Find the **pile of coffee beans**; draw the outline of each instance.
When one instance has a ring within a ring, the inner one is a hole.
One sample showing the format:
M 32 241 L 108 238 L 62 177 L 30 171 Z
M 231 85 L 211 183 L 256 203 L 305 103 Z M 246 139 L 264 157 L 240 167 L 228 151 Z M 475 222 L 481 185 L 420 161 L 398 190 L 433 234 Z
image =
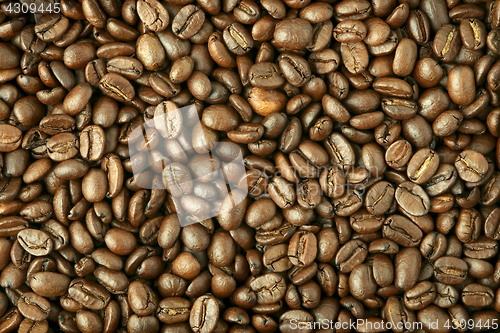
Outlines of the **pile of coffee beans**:
M 0 2 L 0 332 L 160 332 L 164 333 L 379 332 L 498 332 L 500 328 L 500 140 L 500 0 L 93 0 L 20 0 Z

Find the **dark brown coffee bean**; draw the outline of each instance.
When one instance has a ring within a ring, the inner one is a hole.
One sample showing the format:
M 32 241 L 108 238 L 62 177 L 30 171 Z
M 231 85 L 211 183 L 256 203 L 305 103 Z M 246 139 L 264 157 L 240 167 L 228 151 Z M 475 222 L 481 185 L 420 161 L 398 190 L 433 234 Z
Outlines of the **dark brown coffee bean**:
M 347 20 L 339 22 L 333 31 L 333 37 L 339 42 L 345 43 L 360 42 L 366 37 L 367 31 L 366 25 L 362 22 L 358 20 Z
M 277 47 L 282 47 L 288 50 L 302 50 L 306 48 L 310 42 L 312 38 L 313 34 L 313 29 L 310 23 L 306 20 L 302 18 L 291 18 L 283 20 L 277 23 L 274 32 L 274 38 Z
M 190 326 L 194 333 L 203 332 L 209 332 L 214 330 L 217 324 L 217 320 L 219 317 L 219 305 L 216 299 L 213 295 L 207 294 L 197 298 L 193 305 L 191 309 L 189 320 Z
M 161 31 L 165 29 L 169 23 L 170 18 L 167 10 L 158 1 L 154 0 L 143 0 L 137 2 L 137 14 L 141 20 L 149 30 L 154 31 Z
M 292 264 L 298 266 L 305 266 L 309 265 L 313 261 L 316 256 L 317 250 L 317 242 L 316 238 L 313 233 L 302 232 L 298 232 L 291 237 L 288 251 L 288 255 Z
M 17 234 L 17 238 L 22 247 L 29 253 L 36 256 L 43 256 L 48 254 L 52 251 L 53 247 L 53 242 L 47 233 L 39 230 L 33 229 L 24 229 Z
M 22 132 L 14 126 L 6 124 L 0 124 L 0 152 L 8 152 L 13 151 L 18 148 L 21 144 L 22 138 Z
M 377 215 L 383 214 L 389 210 L 392 204 L 394 199 L 394 195 L 395 191 L 393 186 L 389 182 L 381 181 L 374 184 L 367 193 L 365 203 L 367 210 L 371 213 Z
M 99 88 L 108 96 L 121 102 L 129 102 L 133 99 L 135 95 L 135 91 L 131 84 L 122 76 L 118 74 L 114 73 L 110 73 L 103 76 L 99 83 Z
M 366 244 L 359 240 L 351 240 L 342 246 L 337 253 L 335 260 L 335 264 L 340 271 L 344 273 L 349 273 L 357 265 L 361 263 L 365 260 L 368 253 Z
M 433 150 L 429 149 L 421 149 L 415 153 L 409 162 L 407 168 L 407 174 L 410 180 L 415 183 L 420 184 L 424 183 L 432 177 L 437 170 L 439 166 L 439 157 Z
M 267 273 L 267 274 L 257 277 L 250 282 L 250 288 L 256 293 L 257 297 L 257 304 L 271 304 L 278 301 L 282 299 L 285 293 L 286 284 L 281 276 L 276 273 Z
M 440 59 L 445 62 L 450 62 L 457 56 L 461 43 L 459 36 L 459 31 L 456 26 L 450 24 L 446 24 L 439 28 L 437 32 L 433 42 L 433 46 L 434 54 Z
M 303 58 L 291 53 L 282 53 L 278 58 L 279 63 L 279 67 L 285 79 L 292 85 L 296 87 L 301 87 L 305 85 L 309 80 L 311 76 L 311 70 L 309 65 L 307 61 Z
M 488 169 L 487 161 L 482 154 L 472 150 L 465 150 L 460 154 L 458 155 L 455 161 L 455 166 L 457 169 L 459 177 L 464 180 L 470 182 L 477 182 L 481 180 L 485 175 L 485 174 Z
M 367 48 L 363 42 L 357 42 L 353 43 L 341 43 L 341 54 L 345 65 L 348 71 L 353 74 L 358 74 L 362 72 L 367 68 L 369 60 Z
M 193 5 L 186 5 L 179 11 L 172 21 L 172 31 L 179 37 L 183 39 L 188 39 L 195 35 L 200 29 L 205 19 L 205 13 Z
M 475 308 L 480 308 L 488 306 L 492 303 L 493 299 L 493 291 L 488 287 L 481 284 L 471 283 L 464 287 L 461 293 L 462 302 L 467 306 L 471 306 Z
M 396 200 L 403 210 L 407 212 L 412 215 L 419 216 L 426 214 L 429 210 L 430 206 L 430 200 L 428 196 L 422 188 L 418 185 L 414 184 L 410 182 L 402 182 L 396 189 L 395 196 Z
M 43 271 L 33 274 L 29 280 L 30 286 L 36 294 L 46 297 L 55 297 L 64 295 L 67 291 L 68 287 L 70 283 L 70 278 L 62 274 L 47 271 Z
M 387 218 L 384 222 L 382 232 L 385 237 L 391 240 L 400 245 L 410 247 L 414 246 L 418 246 L 423 236 L 422 232 L 415 223 L 408 219 L 400 215 L 392 215 Z
M 142 316 L 146 316 L 154 312 L 158 304 L 157 296 L 152 289 L 143 283 L 139 281 L 135 281 L 129 284 L 128 291 L 128 299 L 130 306 L 134 312 L 138 315 Z
M 397 287 L 406 291 L 409 290 L 416 284 L 421 266 L 421 256 L 419 251 L 415 248 L 405 248 L 400 251 L 396 256 L 395 263 L 395 277 L 394 282 Z
M 466 263 L 462 260 L 458 258 L 453 257 L 443 256 L 438 259 L 434 264 L 434 274 L 437 280 L 440 282 L 448 284 L 459 284 L 466 280 L 467 275 L 468 267 Z
M 459 105 L 467 105 L 473 102 L 476 92 L 475 85 L 471 85 L 463 86 L 463 82 L 470 82 L 470 80 L 474 80 L 474 74 L 471 68 L 467 66 L 458 65 L 451 69 L 448 75 L 448 92 L 450 97 L 452 101 Z
M 45 298 L 38 295 L 32 292 L 22 293 L 18 303 L 18 308 L 21 314 L 25 317 L 30 319 L 34 321 L 42 321 L 48 318 L 50 310 L 50 304 Z
M 242 24 L 236 22 L 229 25 L 224 29 L 223 36 L 225 42 L 229 50 L 235 54 L 240 55 L 245 54 L 251 50 L 253 46 L 253 39 L 251 35 Z

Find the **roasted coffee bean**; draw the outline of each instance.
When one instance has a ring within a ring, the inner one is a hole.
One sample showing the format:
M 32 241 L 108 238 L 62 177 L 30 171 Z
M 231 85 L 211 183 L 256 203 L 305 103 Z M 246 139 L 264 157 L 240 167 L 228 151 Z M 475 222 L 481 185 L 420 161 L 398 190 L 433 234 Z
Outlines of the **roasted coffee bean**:
M 466 280 L 467 275 L 468 267 L 466 263 L 462 260 L 458 258 L 452 257 L 444 256 L 436 260 L 434 264 L 434 274 L 437 280 L 440 282 L 448 284 L 459 284 Z
M 460 47 L 461 41 L 459 35 L 459 29 L 455 26 L 450 24 L 446 24 L 439 28 L 439 29 L 436 33 L 436 35 L 432 45 L 435 56 L 444 62 L 451 62 L 457 55 Z
M 17 238 L 21 246 L 29 253 L 36 256 L 41 256 L 48 255 L 53 249 L 53 240 L 48 236 L 50 235 L 40 230 L 32 229 L 24 229 L 17 234 Z
M 31 289 L 39 295 L 46 297 L 52 297 L 63 296 L 67 291 L 68 287 L 70 283 L 70 278 L 67 276 L 62 274 L 45 271 L 41 271 L 33 274 L 29 280 Z
M 465 150 L 458 155 L 455 161 L 455 166 L 457 169 L 459 177 L 465 181 L 470 182 L 479 182 L 485 175 L 488 169 L 488 165 L 486 159 L 482 154 L 472 150 Z
M 422 238 L 422 232 L 415 223 L 403 216 L 399 215 L 391 215 L 384 221 L 384 225 L 382 229 L 382 232 L 385 237 L 391 240 L 400 245 L 410 247 L 417 246 Z
M 488 306 L 492 303 L 494 296 L 493 291 L 488 287 L 481 284 L 471 283 L 464 287 L 461 293 L 462 302 L 467 306 L 471 306 L 475 308 L 480 308 Z
M 406 291 L 407 291 L 414 287 L 417 281 L 419 272 L 421 267 L 421 256 L 419 252 L 416 248 L 409 247 L 403 249 L 396 255 L 395 264 L 395 273 L 394 282 L 397 287 Z
M 267 273 L 267 274 L 257 277 L 250 282 L 250 288 L 256 293 L 257 297 L 257 304 L 271 304 L 279 301 L 284 297 L 286 284 L 284 280 L 281 276 L 276 273 Z
M 274 38 L 277 47 L 282 47 L 288 50 L 304 50 L 308 45 L 312 39 L 313 31 L 312 25 L 306 20 L 302 18 L 289 18 L 281 21 L 276 24 L 274 31 Z
M 106 95 L 121 102 L 131 102 L 135 95 L 135 91 L 133 87 L 129 81 L 122 76 L 118 74 L 114 73 L 109 73 L 104 75 L 99 82 L 99 87 L 102 91 Z
M 179 37 L 183 39 L 188 39 L 194 36 L 200 29 L 205 19 L 205 15 L 203 11 L 193 5 L 185 5 L 175 16 L 172 21 L 172 31 Z
M 414 184 L 410 182 L 403 182 L 396 188 L 395 195 L 396 200 L 403 210 L 412 215 L 417 216 L 421 216 L 425 214 L 429 211 L 430 205 L 430 200 L 428 196 L 422 188 L 418 185 Z
M 48 318 L 51 309 L 49 301 L 43 297 L 33 292 L 26 292 L 21 295 L 17 305 L 20 313 L 25 317 L 30 319 L 34 321 L 42 321 Z
M 162 31 L 168 26 L 170 17 L 168 12 L 165 7 L 161 5 L 158 1 L 154 0 L 143 0 L 136 3 L 137 9 L 137 14 L 141 20 L 148 29 L 152 31 Z
M 0 124 L 0 152 L 8 152 L 13 151 L 18 148 L 21 144 L 22 138 L 22 132 L 17 128 L 11 125 L 5 124 Z
M 421 149 L 415 153 L 409 162 L 407 168 L 407 174 L 409 179 L 416 184 L 420 184 L 424 183 L 430 179 L 434 174 L 437 170 L 439 166 L 439 157 L 433 150 L 429 149 Z
M 214 330 L 217 325 L 217 321 L 220 312 L 219 305 L 216 299 L 213 295 L 207 294 L 197 298 L 192 307 L 189 318 L 189 322 L 191 329 L 195 332 L 209 332 Z

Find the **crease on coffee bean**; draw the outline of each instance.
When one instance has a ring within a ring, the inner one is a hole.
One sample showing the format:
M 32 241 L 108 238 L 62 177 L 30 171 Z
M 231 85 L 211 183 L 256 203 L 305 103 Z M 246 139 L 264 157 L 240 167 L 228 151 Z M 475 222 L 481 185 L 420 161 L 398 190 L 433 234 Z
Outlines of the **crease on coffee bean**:
M 159 306 L 157 313 L 158 314 L 166 314 L 170 316 L 173 316 L 181 314 L 185 314 L 190 312 L 190 309 L 188 308 L 170 308 Z
M 410 175 L 410 179 L 413 181 L 415 181 L 419 179 L 428 168 L 431 163 L 431 162 L 435 156 L 437 156 L 436 152 L 430 151 L 430 154 L 426 157 L 424 161 L 416 171 L 413 175 Z
M 442 289 L 444 290 L 438 291 L 436 292 L 437 296 L 438 296 L 442 298 L 447 298 L 450 304 L 454 303 L 453 302 L 453 298 L 454 294 L 451 290 L 450 292 L 451 288 L 448 286 L 446 286 Z
M 57 25 L 63 18 L 64 17 L 60 15 L 59 14 L 55 20 L 53 20 L 49 21 L 42 25 L 35 25 L 35 31 L 37 35 L 40 34 L 41 34 L 43 38 L 44 36 L 47 32 L 51 32 L 50 29 L 51 29 Z
M 420 304 L 424 304 L 424 300 L 426 296 L 436 294 L 436 291 L 431 288 L 433 287 L 430 287 L 428 288 L 420 294 L 412 297 L 409 297 L 405 292 L 405 300 L 408 302 L 417 302 Z
M 50 309 L 44 309 L 42 306 L 35 302 L 30 301 L 27 296 L 22 295 L 21 298 L 22 301 L 28 305 L 30 305 L 34 306 L 40 310 L 43 314 L 48 314 L 50 311 Z
M 352 206 L 361 202 L 361 200 L 357 192 L 355 191 L 352 192 L 352 193 L 348 195 L 346 200 L 344 201 L 343 202 L 341 198 L 335 206 L 334 204 L 335 210 L 337 212 L 342 209 L 351 207 Z M 353 200 L 352 197 L 354 197 L 358 200 Z
M 301 68 L 294 59 L 286 55 L 285 55 L 279 60 L 283 60 L 288 62 L 294 69 L 299 75 L 301 79 L 299 83 L 300 86 L 303 82 L 308 80 L 310 76 L 306 75 Z
M 19 241 L 23 243 L 26 248 L 33 250 L 37 250 L 42 249 L 47 250 L 48 246 L 49 246 L 48 243 L 50 239 L 51 238 L 47 238 L 41 245 L 29 245 L 26 240 L 21 237 L 18 237 Z
M 143 3 L 146 4 L 147 8 L 149 8 L 151 12 L 155 12 L 152 15 L 153 18 L 154 16 L 154 20 L 148 22 L 142 21 L 149 27 L 147 28 L 155 26 L 154 28 L 155 30 L 165 25 L 163 20 L 161 18 L 160 12 L 157 6 L 156 7 L 157 3 L 153 3 L 155 4 L 155 6 L 151 5 L 148 1 L 142 0 Z M 157 25 L 156 22 L 161 22 Z
M 351 66 L 352 69 L 356 74 L 362 66 L 359 63 L 356 56 L 353 51 L 354 51 L 355 47 L 353 44 L 349 43 L 348 45 L 347 43 L 347 47 L 351 56 L 353 64 Z M 345 63 L 344 64 L 345 66 Z
M 260 192 L 260 185 L 268 178 L 266 177 L 261 174 L 257 179 L 255 182 L 255 184 L 251 186 L 250 190 L 249 188 L 249 193 L 252 194 L 253 194 L 256 192 Z
M 141 74 L 141 71 L 138 70 L 133 63 L 131 64 L 132 68 L 131 69 L 127 68 L 121 68 L 111 65 L 110 66 L 108 62 L 107 66 L 108 70 L 111 69 L 110 71 L 119 72 L 117 73 L 122 72 L 129 73 L 139 75 Z
M 467 273 L 463 273 L 461 270 L 453 268 L 446 268 L 442 269 L 438 267 L 434 266 L 435 272 L 436 270 L 436 275 L 443 274 L 441 275 L 449 276 L 453 276 L 457 277 L 464 278 L 467 276 Z
M 455 36 L 456 28 L 453 26 L 451 30 L 447 35 L 446 41 L 444 46 L 441 52 L 441 59 L 444 59 L 447 53 L 449 53 L 449 52 L 451 48 L 451 44 Z
M 416 10 L 415 12 L 417 19 L 418 24 L 420 28 L 420 33 L 421 31 L 424 38 L 425 36 L 425 27 L 424 18 L 422 14 L 419 10 Z M 425 39 L 421 42 L 426 43 L 427 41 L 427 39 Z
M 493 293 L 488 292 L 472 291 L 462 291 L 462 295 L 479 296 L 484 296 L 492 298 L 495 296 L 491 294 Z
M 472 243 L 465 243 L 463 246 L 469 250 L 472 251 L 482 251 L 486 249 L 491 249 L 495 251 L 497 250 L 497 244 L 494 245 L 488 244 L 482 247 L 480 245 L 476 245 Z
M 393 187 L 389 184 L 387 185 L 386 185 L 383 191 L 375 200 L 371 206 L 372 209 L 375 209 L 377 204 L 382 200 L 387 193 L 390 187 L 391 188 Z
M 306 48 L 308 51 L 312 51 L 315 49 L 318 38 L 321 32 L 324 25 L 324 23 L 322 22 L 320 23 L 314 24 L 313 29 L 313 34 L 311 40 L 311 41 Z
M 338 162 L 337 164 L 342 166 L 346 166 L 344 164 L 344 159 L 342 155 L 338 149 L 338 147 L 334 144 L 336 143 L 330 142 L 333 140 L 328 140 L 327 143 L 332 150 L 335 155 L 337 158 Z
M 456 170 L 454 169 L 453 168 L 449 176 L 440 176 L 431 178 L 430 181 L 425 184 L 426 187 L 429 187 L 437 184 L 441 182 L 450 180 L 456 176 Z
M 480 46 L 481 42 L 481 36 L 478 24 L 476 23 L 475 19 L 469 19 L 468 21 L 470 26 L 473 31 L 474 38 L 475 42 L 474 49 L 476 49 Z
M 253 10 L 254 9 L 250 7 L 245 4 L 244 4 L 240 1 L 239 3 L 238 1 L 237 8 L 238 8 L 245 12 L 247 14 L 252 17 L 258 16 L 258 13 Z
M 287 208 L 292 206 L 292 201 L 287 194 L 281 191 L 279 186 L 274 183 L 269 184 L 270 187 L 271 185 L 272 190 L 274 190 L 279 197 L 283 199 L 284 203 L 284 207 L 282 208 Z
M 201 301 L 201 308 L 199 312 L 200 316 L 198 318 L 198 322 L 193 324 L 192 325 L 192 329 L 197 328 L 202 329 L 205 324 L 205 318 L 206 314 L 207 304 L 210 300 L 210 298 L 206 297 Z
M 180 28 L 175 29 L 177 28 L 171 27 L 173 28 L 173 32 L 177 34 L 178 35 L 182 35 L 186 29 L 187 29 L 191 22 L 194 18 L 195 14 L 199 13 L 199 9 L 194 6 L 192 6 L 196 8 L 195 9 L 192 13 L 190 13 L 188 17 Z
M 102 82 L 103 87 L 112 93 L 123 99 L 127 102 L 131 101 L 131 99 L 127 96 L 119 89 L 117 87 L 106 82 Z
M 228 31 L 233 39 L 236 41 L 237 45 L 245 51 L 249 51 L 250 47 L 249 46 L 246 42 L 244 37 L 236 30 L 234 29 L 234 25 L 232 24 L 228 26 Z
M 490 196 L 492 187 L 498 179 L 498 174 L 494 174 L 490 180 L 485 186 L 483 190 L 483 194 L 482 201 L 487 201 Z
M 76 288 L 80 287 L 81 290 L 85 293 L 92 296 L 105 305 L 107 303 L 108 299 L 104 296 L 94 292 L 86 287 L 84 284 L 84 282 L 79 281 L 70 286 L 71 287 L 76 287 Z
M 416 196 L 421 203 L 422 207 L 426 212 L 428 209 L 423 197 L 419 196 L 418 193 L 413 192 L 413 188 L 415 188 L 417 187 L 412 187 L 411 189 L 407 189 L 409 188 L 402 186 L 398 187 L 402 189 L 402 191 L 403 191 L 410 194 L 414 199 Z M 406 211 L 407 211 L 403 206 L 402 208 Z M 412 213 L 411 215 L 413 215 Z

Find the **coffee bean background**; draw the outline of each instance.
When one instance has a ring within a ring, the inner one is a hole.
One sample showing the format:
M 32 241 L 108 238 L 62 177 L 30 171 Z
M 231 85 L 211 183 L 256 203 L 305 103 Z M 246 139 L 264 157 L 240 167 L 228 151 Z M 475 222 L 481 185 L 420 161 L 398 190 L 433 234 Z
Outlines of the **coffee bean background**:
M 197 333 L 352 332 L 349 322 L 365 319 L 355 332 L 497 332 L 500 319 L 500 107 L 500 0 L 66 0 L 56 1 L 0 2 L 0 332 L 193 332 Z M 373 329 L 384 322 L 393 329 Z M 243 165 L 234 162 L 241 155 Z M 214 175 L 220 169 L 224 179 Z

